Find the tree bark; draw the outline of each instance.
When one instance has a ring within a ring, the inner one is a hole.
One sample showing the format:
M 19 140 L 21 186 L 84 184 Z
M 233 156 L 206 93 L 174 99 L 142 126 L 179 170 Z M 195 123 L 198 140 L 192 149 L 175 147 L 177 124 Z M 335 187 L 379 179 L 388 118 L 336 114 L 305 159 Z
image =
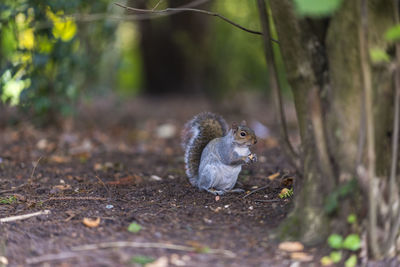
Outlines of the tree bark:
M 365 162 L 365 137 L 362 132 L 365 131 L 362 82 L 360 59 L 360 47 L 358 31 L 360 24 L 360 7 L 358 1 L 343 1 L 342 6 L 328 19 L 312 19 L 301 17 L 295 14 L 292 1 L 288 0 L 271 0 L 270 4 L 279 39 L 281 52 L 283 56 L 289 83 L 292 87 L 302 142 L 303 174 L 300 192 L 296 192 L 295 208 L 282 227 L 283 233 L 293 236 L 308 244 L 314 244 L 325 240 L 335 221 L 334 217 L 326 212 L 327 197 L 340 190 L 341 186 L 357 176 L 356 170 L 358 165 Z M 377 173 L 378 177 L 388 176 L 390 168 L 393 101 L 393 85 L 389 65 L 371 65 L 373 100 L 372 113 L 376 122 L 374 129 Z M 370 0 L 368 7 L 369 16 L 368 47 L 388 49 L 389 45 L 384 39 L 384 32 L 395 23 L 392 17 L 393 3 L 389 0 Z M 348 197 L 353 204 L 346 208 L 342 207 L 336 214 L 336 218 L 344 215 L 351 211 L 362 215 L 366 208 L 364 204 L 366 195 L 360 198 L 358 192 L 351 192 Z M 345 232 L 345 228 L 340 229 Z

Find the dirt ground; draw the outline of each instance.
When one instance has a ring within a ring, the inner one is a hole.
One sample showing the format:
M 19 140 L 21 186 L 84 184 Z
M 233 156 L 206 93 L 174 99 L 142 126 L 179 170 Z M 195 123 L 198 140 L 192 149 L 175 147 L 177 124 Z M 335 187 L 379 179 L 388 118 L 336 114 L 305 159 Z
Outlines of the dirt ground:
M 149 260 L 154 260 L 154 266 L 296 266 L 303 261 L 319 262 L 321 253 L 315 253 L 315 249 L 306 249 L 303 256 L 295 257 L 290 253 L 278 249 L 278 242 L 271 238 L 280 222 L 284 219 L 293 204 L 290 197 L 282 199 L 278 196 L 282 189 L 292 187 L 292 181 L 298 178 L 282 156 L 277 139 L 270 133 L 266 139 L 261 139 L 253 149 L 259 160 L 255 165 L 246 166 L 239 177 L 238 186 L 245 189 L 245 193 L 232 193 L 217 197 L 192 187 L 185 176 L 179 132 L 185 121 L 200 111 L 214 109 L 208 102 L 195 100 L 137 99 L 123 104 L 111 101 L 87 104 L 73 119 L 64 121 L 61 127 L 34 128 L 28 120 L 0 129 L 0 218 L 49 210 L 51 213 L 20 220 L 0 223 L 0 266 L 8 261 L 9 266 L 37 265 L 42 266 L 139 266 Z M 222 112 L 228 121 L 247 119 L 249 123 L 259 122 L 273 128 L 272 115 L 263 111 L 264 107 L 261 103 L 258 108 L 253 106 L 246 112 L 239 110 Z

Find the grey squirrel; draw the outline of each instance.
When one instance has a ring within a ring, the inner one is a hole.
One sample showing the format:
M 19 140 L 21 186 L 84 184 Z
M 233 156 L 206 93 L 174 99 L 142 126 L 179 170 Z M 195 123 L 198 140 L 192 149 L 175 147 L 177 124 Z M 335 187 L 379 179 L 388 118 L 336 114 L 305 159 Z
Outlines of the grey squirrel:
M 245 190 L 239 189 L 232 189 L 235 185 L 243 164 L 252 163 L 257 161 L 257 156 L 249 151 L 250 146 L 256 144 L 257 139 L 253 130 L 246 126 L 245 120 L 240 125 L 233 123 L 231 129 L 228 129 L 228 125 L 224 119 L 220 116 L 209 112 L 205 112 L 199 114 L 186 123 L 182 132 L 182 145 L 185 151 L 185 163 L 186 173 L 192 185 L 216 195 L 221 195 L 227 192 L 242 192 Z

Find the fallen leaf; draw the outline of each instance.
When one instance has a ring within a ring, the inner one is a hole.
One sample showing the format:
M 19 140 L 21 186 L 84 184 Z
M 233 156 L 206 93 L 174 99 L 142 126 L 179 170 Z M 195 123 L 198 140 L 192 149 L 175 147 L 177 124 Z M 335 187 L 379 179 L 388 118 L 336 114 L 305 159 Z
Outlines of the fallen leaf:
M 171 265 L 172 264 L 176 266 L 185 266 L 186 264 L 184 260 L 182 259 L 184 258 L 180 258 L 178 254 L 172 254 L 170 258 Z
M 333 264 L 333 261 L 329 258 L 331 257 L 325 256 L 321 258 L 320 262 L 322 266 L 329 266 Z
M 156 175 L 151 175 L 150 179 L 151 178 L 153 180 L 157 181 L 161 181 L 162 179 L 162 178 Z
M 142 177 L 141 177 L 138 175 L 130 175 L 119 179 L 115 181 L 108 181 L 107 184 L 112 185 L 122 185 L 137 184 L 142 182 Z
M 312 261 L 313 259 L 314 258 L 310 255 L 306 253 L 302 252 L 294 252 L 290 254 L 291 259 L 305 262 Z
M 53 186 L 53 189 L 58 190 L 62 190 L 60 191 L 71 189 L 71 185 L 67 184 L 62 184 L 64 185 L 57 185 Z
M 285 242 L 280 243 L 278 248 L 281 250 L 289 252 L 302 251 L 304 249 L 304 245 L 301 243 L 296 241 L 296 242 L 287 241 Z
M 282 186 L 287 187 L 291 187 L 293 185 L 294 179 L 293 177 L 290 177 L 282 179 L 281 184 Z
M 6 265 L 4 266 L 8 265 L 9 261 L 8 260 L 5 256 L 0 256 L 0 264 L 2 265 Z
M 159 258 L 158 259 L 151 263 L 145 264 L 145 267 L 167 267 L 168 265 L 168 258 L 165 256 L 163 256 Z
M 100 219 L 98 216 L 96 219 L 86 218 L 87 217 L 83 218 L 83 221 L 82 221 L 85 226 L 92 228 L 98 227 L 100 223 Z
M 159 138 L 166 139 L 174 137 L 176 133 L 176 127 L 172 124 L 169 123 L 161 125 L 157 128 L 156 133 Z
M 129 225 L 127 230 L 130 232 L 135 233 L 139 232 L 142 228 L 142 226 L 135 222 L 133 222 Z
M 54 155 L 50 157 L 49 160 L 50 161 L 56 163 L 66 163 L 70 161 L 70 158 L 62 156 L 56 155 Z
M 131 260 L 132 263 L 141 264 L 139 265 L 144 265 L 154 262 L 154 259 L 146 256 L 138 255 L 139 256 L 134 256 Z
M 280 172 L 276 172 L 276 173 L 269 175 L 268 178 L 269 180 L 273 180 L 277 178 L 280 174 Z

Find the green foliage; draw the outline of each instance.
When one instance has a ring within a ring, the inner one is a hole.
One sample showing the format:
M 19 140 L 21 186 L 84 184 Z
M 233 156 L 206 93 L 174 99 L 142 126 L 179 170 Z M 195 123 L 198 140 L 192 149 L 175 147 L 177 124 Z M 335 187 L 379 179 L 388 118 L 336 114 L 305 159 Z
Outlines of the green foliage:
M 154 262 L 154 259 L 146 256 L 140 255 L 136 256 L 135 256 L 131 259 L 131 263 L 133 263 L 134 265 L 134 263 L 142 265 L 146 265 L 146 264 Z
M 342 259 L 342 252 L 340 249 L 355 251 L 359 250 L 361 247 L 361 242 L 360 238 L 358 234 L 349 234 L 344 240 L 341 235 L 335 234 L 331 234 L 328 238 L 327 242 L 331 248 L 336 249 L 336 250 L 331 252 L 329 256 L 324 256 L 320 261 L 326 265 L 330 265 L 332 263 L 339 263 Z M 345 262 L 345 266 L 354 267 L 357 263 L 357 259 L 356 255 L 352 254 Z M 348 222 L 352 224 L 356 223 L 356 218 L 354 214 L 353 214 L 348 217 Z
M 351 234 L 347 236 L 343 242 L 342 246 L 343 246 L 344 249 L 349 249 L 347 250 L 355 251 L 361 248 L 361 243 L 360 238 L 358 234 Z
M 349 224 L 355 224 L 357 222 L 357 218 L 355 214 L 350 214 L 349 216 L 348 214 L 347 221 Z
M 228 24 L 217 19 L 210 18 L 209 21 L 211 30 L 207 42 L 209 49 L 209 59 L 213 64 L 208 71 L 209 79 L 208 92 L 214 96 L 223 96 L 233 92 L 243 91 L 243 88 L 252 90 L 266 88 L 267 82 L 267 76 L 265 58 L 262 40 L 259 36 L 246 33 Z M 232 19 L 239 24 L 251 29 L 260 29 L 259 18 L 256 1 L 249 1 L 234 0 L 230 1 L 213 1 L 212 10 Z M 280 64 L 283 68 L 282 61 Z
M 135 222 L 133 222 L 129 225 L 127 230 L 130 232 L 134 233 L 138 233 L 142 228 L 143 227 Z
M 294 192 L 293 193 L 293 188 L 290 189 L 284 188 L 279 195 L 279 196 L 282 200 L 282 198 L 287 198 L 292 196 Z
M 334 251 L 330 253 L 330 256 L 329 256 L 333 263 L 339 263 L 342 259 L 342 253 L 339 251 Z
M 328 238 L 328 242 L 329 246 L 335 249 L 340 249 L 342 246 L 343 241 L 343 237 L 341 235 L 335 234 L 331 234 Z
M 71 114 L 73 105 L 80 95 L 85 82 L 97 75 L 96 66 L 93 62 L 93 57 L 98 57 L 103 51 L 102 44 L 111 38 L 116 24 L 110 28 L 104 21 L 93 22 L 89 25 L 78 25 L 74 18 L 65 14 L 104 12 L 109 4 L 106 0 L 97 1 L 89 5 L 86 1 L 80 0 L 71 1 L 67 0 L 54 1 L 48 0 L 41 1 L 37 0 L 4 0 L 0 6 L 0 74 L 1 100 L 14 104 L 19 104 L 27 110 L 32 111 L 34 115 L 41 120 L 48 120 L 53 118 L 58 114 Z M 98 35 L 92 34 L 97 31 Z
M 353 254 L 353 255 L 350 256 L 345 262 L 345 267 L 353 267 L 357 265 L 357 256 Z
M 318 0 L 294 0 L 295 5 L 297 13 L 302 16 L 319 17 L 324 17 L 329 16 L 335 12 L 340 6 L 342 2 L 342 0 L 322 0 L 324 1 Z
M 385 50 L 378 48 L 371 48 L 369 52 L 370 52 L 370 56 L 372 63 L 386 63 L 390 62 L 390 57 L 386 52 Z
M 15 196 L 10 196 L 8 197 L 0 198 L 0 204 L 5 204 L 9 205 L 17 202 L 17 200 Z
M 391 41 L 395 42 L 400 40 L 400 24 L 398 24 L 388 29 L 385 33 L 385 38 L 387 41 Z
M 324 209 L 327 214 L 331 214 L 335 213 L 340 206 L 339 200 L 344 198 L 355 192 L 357 184 L 357 182 L 355 179 L 351 179 L 351 180 L 341 185 L 328 195 L 325 201 L 325 204 Z

